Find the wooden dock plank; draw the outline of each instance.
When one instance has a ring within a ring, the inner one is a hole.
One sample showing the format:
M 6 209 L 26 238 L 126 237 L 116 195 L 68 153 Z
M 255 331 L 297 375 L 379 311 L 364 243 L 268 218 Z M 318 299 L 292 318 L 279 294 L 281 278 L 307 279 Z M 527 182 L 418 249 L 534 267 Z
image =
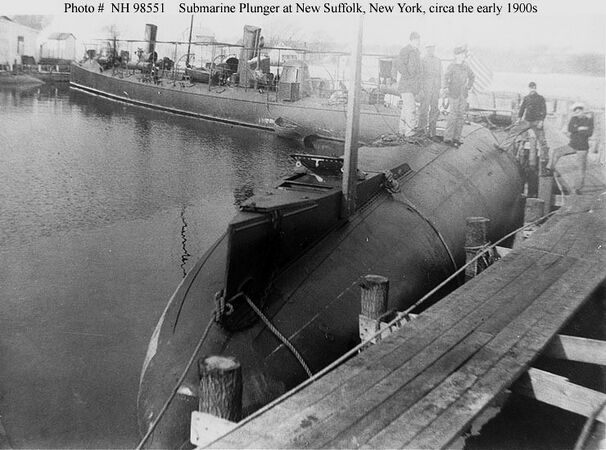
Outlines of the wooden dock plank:
M 521 339 L 527 339 L 529 334 L 544 320 L 544 311 L 547 304 L 552 302 L 552 290 L 547 291 L 506 327 L 501 330 L 483 349 L 478 352 L 459 370 L 451 375 L 446 381 L 420 402 L 410 409 L 406 411 L 397 419 L 368 442 L 368 447 L 381 448 L 394 448 L 410 440 L 430 424 L 449 407 L 482 376 L 497 364 L 502 355 L 511 352 L 515 352 L 515 347 Z M 585 270 L 585 266 L 577 267 L 572 277 Z M 562 284 L 567 281 L 559 280 Z
M 588 417 L 606 401 L 606 394 L 581 386 L 571 383 L 566 378 L 534 368 L 531 368 L 524 374 L 520 378 L 513 387 L 513 391 L 554 406 Z M 596 420 L 606 424 L 606 410 L 602 409 L 596 417 Z
M 587 285 L 587 279 L 578 277 L 581 273 L 598 278 L 604 278 L 604 269 L 593 265 L 587 261 L 579 261 L 570 273 L 542 295 L 533 315 L 541 318 L 529 327 L 529 331 L 521 338 L 511 350 L 505 353 L 501 359 L 453 404 L 439 415 L 426 429 L 404 445 L 411 448 L 443 448 L 448 446 L 490 402 L 524 372 L 553 336 L 582 304 L 584 299 L 589 296 L 594 287 Z
M 606 341 L 585 338 L 576 336 L 556 335 L 544 352 L 544 356 L 555 358 L 601 365 L 606 366 Z
M 509 322 L 527 309 L 533 298 L 537 297 L 546 290 L 564 274 L 572 260 L 568 261 L 560 256 L 546 254 L 541 260 L 545 264 L 535 264 L 532 268 L 533 273 L 518 284 L 509 285 L 507 290 L 499 292 L 508 301 L 506 306 L 493 302 L 475 311 L 465 320 L 458 323 L 457 330 L 464 330 L 470 333 L 488 333 L 493 336 L 494 329 L 500 331 L 504 322 Z M 329 446 L 340 447 L 347 447 L 355 442 L 364 444 L 365 440 L 360 434 L 360 429 L 365 427 L 364 423 L 369 422 L 368 428 L 375 428 L 382 423 L 375 418 L 375 414 L 366 407 L 367 414 L 363 422 L 353 424 L 344 436 L 337 441 L 331 442 Z M 388 402 L 384 405 L 380 405 L 380 409 L 388 409 L 392 407 Z M 425 376 L 424 368 L 419 366 L 420 371 Z M 468 358 L 476 357 L 471 353 Z M 549 266 L 552 270 L 544 270 Z M 407 406 L 402 401 L 400 405 Z M 406 389 L 413 389 L 407 385 Z M 445 377 L 451 374 L 446 372 Z M 334 434 L 339 430 L 333 430 Z
M 356 376 L 335 390 L 331 391 L 328 395 L 293 417 L 284 419 L 279 425 L 274 425 L 271 430 L 272 434 L 269 441 L 249 442 L 251 447 L 261 447 L 272 446 L 273 439 L 283 439 L 280 432 L 288 429 L 289 443 L 281 442 L 281 446 L 292 446 L 299 447 L 304 446 L 304 442 L 312 442 L 308 434 L 322 428 L 322 423 L 329 421 L 333 427 L 332 419 L 344 407 L 355 402 L 361 396 L 367 395 L 370 389 L 375 401 L 379 402 L 388 397 L 406 380 L 399 379 L 402 376 L 414 378 L 414 367 L 425 367 L 444 355 L 449 347 L 439 343 L 432 345 L 423 352 L 418 352 L 410 359 L 400 361 L 401 367 L 382 368 L 381 364 L 362 372 L 363 376 Z M 467 334 L 461 332 L 448 334 L 445 339 L 449 340 L 450 346 L 467 338 Z M 314 422 L 313 431 L 309 425 L 310 420 Z M 377 384 L 368 386 L 369 379 Z M 398 360 L 392 359 L 391 365 Z
M 335 447 L 332 441 L 335 434 L 342 430 L 348 430 L 347 436 L 351 436 L 350 429 L 350 424 L 355 422 L 359 442 L 354 439 L 353 442 L 344 444 L 344 448 L 355 447 L 364 442 L 386 423 L 391 422 L 400 408 L 413 404 L 429 392 L 444 379 L 445 375 L 454 370 L 484 345 L 493 336 L 483 333 L 475 333 L 468 336 L 462 341 L 453 346 L 437 360 L 423 371 L 423 377 L 416 376 L 402 387 L 397 375 L 385 380 L 366 392 L 352 403 L 349 408 L 339 410 L 330 421 L 326 421 L 312 428 L 311 432 L 292 440 L 293 448 L 305 447 L 310 448 Z M 400 374 L 406 376 L 405 372 Z

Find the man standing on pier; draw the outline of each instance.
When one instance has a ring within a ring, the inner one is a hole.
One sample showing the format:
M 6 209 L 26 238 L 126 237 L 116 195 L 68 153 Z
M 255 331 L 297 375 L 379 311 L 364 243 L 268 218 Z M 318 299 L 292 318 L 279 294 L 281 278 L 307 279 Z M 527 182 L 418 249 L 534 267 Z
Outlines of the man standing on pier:
M 436 125 L 439 114 L 439 107 L 438 109 L 442 75 L 441 60 L 435 56 L 435 44 L 426 44 L 426 54 L 422 60 L 422 92 L 419 115 L 419 127 L 420 131 L 425 132 L 428 137 L 434 138 L 436 134 Z
M 576 194 L 580 194 L 583 187 L 586 173 L 589 144 L 588 140 L 592 136 L 594 128 L 593 117 L 591 113 L 584 112 L 584 105 L 576 102 L 573 106 L 573 115 L 569 121 L 567 133 L 570 139 L 569 144 L 565 146 L 555 149 L 552 154 L 548 165 L 550 170 L 555 171 L 556 165 L 559 160 L 562 156 L 568 155 L 576 153 L 579 172 L 574 182 L 574 190 Z
M 457 147 L 462 144 L 461 137 L 464 120 L 464 116 L 467 109 L 467 98 L 475 80 L 475 75 L 465 61 L 467 54 L 467 49 L 465 45 L 460 45 L 454 48 L 454 62 L 449 65 L 444 76 L 442 97 L 448 98 L 449 108 L 447 122 L 444 137 L 445 144 Z
M 402 108 L 399 126 L 399 133 L 405 137 L 410 137 L 416 134 L 418 122 L 416 102 L 416 98 L 419 94 L 421 89 L 421 64 L 419 48 L 420 44 L 420 35 L 416 32 L 411 32 L 409 39 L 409 44 L 401 49 L 400 53 L 397 59 L 397 68 L 401 75 L 398 88 L 401 95 L 402 103 Z
M 510 131 L 505 139 L 499 146 L 506 151 L 510 150 L 516 139 L 520 134 L 529 130 L 533 131 L 540 146 L 540 153 L 541 167 L 544 167 L 548 157 L 549 149 L 545 136 L 543 125 L 546 114 L 546 105 L 544 97 L 540 95 L 536 92 L 537 87 L 535 82 L 530 82 L 528 86 L 529 88 L 529 94 L 525 96 L 518 112 L 518 121 Z

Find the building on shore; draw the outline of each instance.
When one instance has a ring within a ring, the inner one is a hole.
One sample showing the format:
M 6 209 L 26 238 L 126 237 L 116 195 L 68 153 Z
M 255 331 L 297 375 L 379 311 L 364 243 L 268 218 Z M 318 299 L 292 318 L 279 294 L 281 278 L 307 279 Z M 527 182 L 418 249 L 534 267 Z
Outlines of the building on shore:
M 76 60 L 76 38 L 72 33 L 62 32 L 56 32 L 49 35 L 46 41 L 40 45 L 40 58 L 48 59 L 71 60 Z
M 15 64 L 19 65 L 22 64 L 22 57 L 26 56 L 34 58 L 37 61 L 39 57 L 37 42 L 39 31 L 14 21 L 6 16 L 0 16 L 0 66 L 11 66 Z

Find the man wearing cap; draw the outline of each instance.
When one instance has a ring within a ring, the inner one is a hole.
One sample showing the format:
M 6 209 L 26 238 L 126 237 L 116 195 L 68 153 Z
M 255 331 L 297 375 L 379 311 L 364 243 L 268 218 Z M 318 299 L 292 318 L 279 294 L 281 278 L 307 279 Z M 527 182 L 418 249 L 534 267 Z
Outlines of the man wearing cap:
M 448 97 L 449 111 L 444 137 L 444 143 L 457 147 L 461 144 L 461 135 L 464 122 L 464 117 L 467 107 L 467 99 L 469 91 L 472 87 L 475 79 L 475 75 L 465 61 L 467 50 L 465 46 L 457 46 L 454 50 L 455 61 L 449 65 L 445 73 L 444 77 L 442 97 Z
M 422 66 L 422 91 L 419 114 L 419 130 L 426 133 L 427 137 L 434 138 L 436 134 L 436 123 L 439 116 L 439 110 L 438 108 L 442 75 L 441 60 L 434 55 L 435 45 L 430 43 L 426 45 L 426 53 L 421 62 Z
M 574 183 L 574 190 L 576 194 L 580 194 L 584 185 L 587 163 L 587 156 L 589 148 L 589 137 L 593 135 L 594 125 L 592 113 L 584 112 L 584 105 L 576 102 L 573 106 L 573 114 L 569 122 L 567 133 L 570 139 L 569 144 L 565 146 L 555 149 L 552 154 L 548 165 L 551 170 L 555 171 L 556 165 L 562 156 L 568 155 L 576 153 L 579 173 Z
M 398 86 L 402 101 L 402 108 L 399 126 L 399 133 L 407 137 L 413 136 L 416 132 L 418 122 L 415 97 L 420 94 L 421 65 L 419 48 L 420 44 L 420 35 L 416 32 L 411 32 L 409 39 L 409 44 L 402 48 L 396 62 L 397 68 L 400 73 L 400 80 Z
M 516 139 L 520 134 L 529 130 L 533 131 L 540 146 L 540 158 L 543 163 L 547 160 L 549 149 L 545 136 L 543 125 L 544 120 L 546 116 L 546 105 L 544 97 L 538 94 L 536 90 L 536 83 L 530 82 L 528 86 L 529 90 L 529 94 L 525 96 L 518 112 L 518 121 L 515 126 L 511 129 L 507 136 L 500 146 L 503 150 L 510 150 Z

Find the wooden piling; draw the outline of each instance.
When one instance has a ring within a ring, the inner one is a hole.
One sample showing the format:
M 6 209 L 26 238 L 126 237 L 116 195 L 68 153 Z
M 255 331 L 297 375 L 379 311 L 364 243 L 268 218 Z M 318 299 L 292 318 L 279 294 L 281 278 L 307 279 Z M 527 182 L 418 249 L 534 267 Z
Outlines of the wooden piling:
M 242 375 L 240 363 L 234 357 L 216 356 L 210 356 L 199 361 L 200 382 L 199 387 L 199 411 L 207 413 L 234 422 L 241 420 L 242 400 Z
M 553 203 L 553 189 L 554 179 L 550 174 L 546 176 L 539 176 L 538 198 L 542 199 L 544 203 L 544 214 L 551 212 Z
M 524 223 L 527 224 L 535 221 L 543 217 L 544 213 L 544 209 L 545 203 L 543 199 L 537 198 L 527 198 L 526 201 L 524 219 Z
M 378 331 L 381 329 L 381 318 L 387 311 L 388 300 L 389 282 L 388 278 L 377 275 L 365 275 L 360 282 L 361 292 L 361 312 L 359 316 L 359 334 L 361 341 L 366 341 Z M 375 338 L 370 341 L 374 343 L 381 341 L 381 334 Z
M 482 217 L 468 217 L 466 220 L 465 247 L 466 259 L 466 263 L 469 263 L 477 254 L 480 249 L 488 243 L 488 225 L 490 221 L 489 219 Z M 465 280 L 468 280 L 472 278 L 479 272 L 477 261 L 475 264 L 471 264 L 465 268 Z
M 387 310 L 389 283 L 388 278 L 377 275 L 367 275 L 363 277 L 361 284 L 361 315 L 374 320 L 379 319 Z

